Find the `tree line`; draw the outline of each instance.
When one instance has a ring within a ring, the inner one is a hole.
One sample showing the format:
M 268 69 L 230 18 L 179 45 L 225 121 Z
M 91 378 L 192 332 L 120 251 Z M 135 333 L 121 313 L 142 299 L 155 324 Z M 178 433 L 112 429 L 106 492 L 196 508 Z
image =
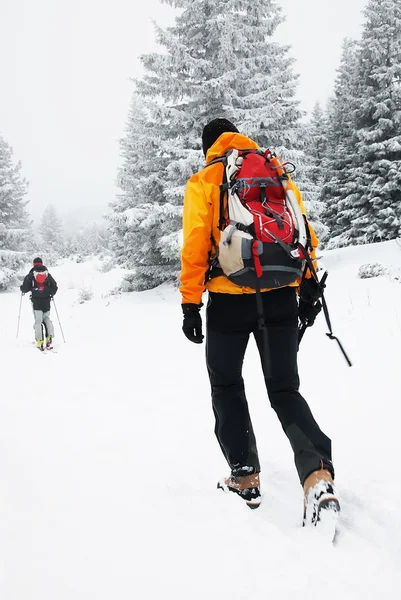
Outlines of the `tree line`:
M 156 37 L 163 51 L 141 55 L 144 76 L 137 79 L 121 148 L 122 161 L 117 180 L 120 192 L 112 204 L 110 219 L 111 245 L 116 260 L 130 270 L 130 289 L 147 289 L 166 281 L 176 282 L 178 272 L 183 191 L 187 179 L 205 163 L 199 142 L 203 126 L 214 117 L 224 117 L 234 122 L 241 132 L 255 139 L 262 147 L 274 149 L 283 160 L 289 160 L 297 166 L 294 178 L 303 195 L 308 212 L 323 245 L 328 248 L 388 240 L 401 235 L 401 0 L 370 0 L 364 12 L 364 23 L 361 40 L 345 40 L 332 98 L 325 107 L 317 105 L 306 121 L 296 98 L 298 81 L 289 47 L 278 44 L 273 36 L 285 17 L 277 1 L 271 0 L 256 3 L 252 0 L 211 2 L 207 0 L 163 0 L 180 11 L 173 26 L 165 29 L 156 26 Z
M 180 263 L 182 201 L 186 180 L 205 164 L 200 142 L 203 126 L 213 118 L 224 117 L 234 122 L 241 132 L 253 138 L 261 147 L 275 150 L 283 161 L 291 161 L 297 168 L 293 177 L 302 193 L 308 213 L 323 246 L 329 248 L 393 239 L 401 235 L 401 0 L 369 0 L 364 11 L 364 23 L 360 40 L 345 39 L 332 95 L 326 106 L 317 105 L 307 119 L 297 99 L 298 76 L 294 71 L 290 47 L 278 43 L 273 36 L 285 18 L 277 0 L 244 0 L 239 4 L 231 0 L 160 0 L 178 10 L 174 25 L 163 29 L 155 24 L 155 34 L 162 51 L 142 55 L 143 76 L 134 80 L 134 91 L 123 138 L 120 143 L 122 161 L 117 176 L 118 195 L 112 202 L 108 220 L 109 232 L 84 231 L 66 239 L 53 207 L 48 207 L 39 229 L 42 241 L 61 256 L 82 253 L 96 254 L 108 246 L 115 261 L 129 270 L 124 289 L 144 290 L 166 282 L 177 282 Z M 11 147 L 0 136 L 0 289 L 5 289 L 35 243 L 31 231 L 26 201 L 27 183 L 20 173 L 21 165 L 13 163 Z

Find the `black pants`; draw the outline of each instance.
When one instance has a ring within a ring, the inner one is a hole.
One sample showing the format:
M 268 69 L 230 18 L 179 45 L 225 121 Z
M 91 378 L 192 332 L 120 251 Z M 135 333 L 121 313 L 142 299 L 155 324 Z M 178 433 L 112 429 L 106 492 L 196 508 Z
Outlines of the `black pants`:
M 264 344 L 263 332 L 258 325 L 258 315 L 255 294 L 244 294 L 238 295 L 210 293 L 207 309 L 207 332 L 206 359 L 212 391 L 212 403 L 216 421 L 215 432 L 223 453 L 232 469 L 243 466 L 252 466 L 259 472 L 260 468 L 256 443 L 245 394 L 242 372 L 243 361 L 250 335 L 254 335 L 260 354 L 269 399 L 291 444 L 299 477 L 302 485 L 309 474 L 323 466 L 334 474 L 331 458 L 331 441 L 319 428 L 306 401 L 299 392 L 299 380 L 297 364 L 298 310 L 295 288 L 286 287 L 262 294 L 268 341 L 268 345 Z

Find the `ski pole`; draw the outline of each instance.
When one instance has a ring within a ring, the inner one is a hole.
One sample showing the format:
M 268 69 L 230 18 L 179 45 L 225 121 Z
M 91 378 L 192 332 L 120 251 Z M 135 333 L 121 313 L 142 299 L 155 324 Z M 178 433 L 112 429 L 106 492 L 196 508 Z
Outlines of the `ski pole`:
M 58 313 L 56 304 L 54 298 L 52 298 L 54 305 L 56 313 L 58 320 L 59 325 L 62 335 L 64 343 L 66 343 L 66 342 L 63 331 L 60 320 L 59 315 Z
M 326 334 L 328 338 L 337 342 L 340 349 L 349 367 L 352 367 L 352 363 L 339 339 L 333 334 L 331 322 L 326 301 L 323 290 L 325 289 L 322 285 L 321 296 L 321 303 L 327 326 L 330 332 Z M 298 347 L 308 326 L 308 324 L 304 324 L 299 330 Z M 320 285 L 324 284 L 328 276 L 328 272 L 326 271 L 323 276 L 320 282 L 316 279 Z M 318 300 L 311 302 L 311 306 L 317 305 Z
M 21 292 L 20 302 L 19 307 L 18 319 L 17 330 L 16 338 L 18 338 L 19 332 L 20 322 L 20 318 L 22 302 L 23 293 Z

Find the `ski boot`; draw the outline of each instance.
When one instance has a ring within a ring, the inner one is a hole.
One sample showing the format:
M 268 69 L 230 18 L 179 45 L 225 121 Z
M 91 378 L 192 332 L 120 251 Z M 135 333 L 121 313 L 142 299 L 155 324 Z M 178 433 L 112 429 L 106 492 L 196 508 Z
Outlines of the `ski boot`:
M 230 477 L 220 480 L 217 485 L 217 488 L 227 492 L 234 492 L 244 500 L 249 508 L 254 509 L 258 508 L 261 502 L 260 483 L 259 473 L 256 473 L 254 467 L 246 467 L 233 468 Z
M 53 348 L 52 336 L 46 336 L 46 349 L 48 350 L 52 350 Z
M 44 340 L 36 340 L 36 344 L 38 349 L 43 352 L 45 348 L 44 347 Z

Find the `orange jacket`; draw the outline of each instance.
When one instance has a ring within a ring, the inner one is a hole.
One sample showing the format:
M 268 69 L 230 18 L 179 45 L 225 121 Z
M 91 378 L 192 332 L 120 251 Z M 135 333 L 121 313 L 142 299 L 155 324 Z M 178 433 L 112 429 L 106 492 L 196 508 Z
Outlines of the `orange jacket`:
M 209 262 L 215 253 L 212 242 L 212 236 L 218 246 L 220 239 L 220 232 L 218 227 L 220 200 L 220 192 L 219 187 L 222 182 L 224 168 L 222 163 L 217 163 L 203 169 L 191 177 L 187 183 L 184 200 L 183 221 L 183 245 L 181 253 L 182 265 L 180 280 L 181 284 L 182 303 L 191 303 L 200 304 L 203 292 L 207 289 L 212 292 L 234 294 L 255 293 L 254 289 L 236 285 L 224 276 L 216 277 L 205 283 L 205 277 L 209 267 Z M 241 134 L 232 132 L 222 134 L 208 151 L 206 158 L 206 164 L 225 153 L 228 149 L 241 149 L 258 148 L 257 144 L 249 138 Z M 309 225 L 313 250 L 310 257 L 315 258 L 315 251 L 318 241 L 312 227 Z M 306 214 L 300 193 L 297 187 L 291 182 L 295 194 L 303 214 Z M 300 281 L 290 284 L 297 287 Z

